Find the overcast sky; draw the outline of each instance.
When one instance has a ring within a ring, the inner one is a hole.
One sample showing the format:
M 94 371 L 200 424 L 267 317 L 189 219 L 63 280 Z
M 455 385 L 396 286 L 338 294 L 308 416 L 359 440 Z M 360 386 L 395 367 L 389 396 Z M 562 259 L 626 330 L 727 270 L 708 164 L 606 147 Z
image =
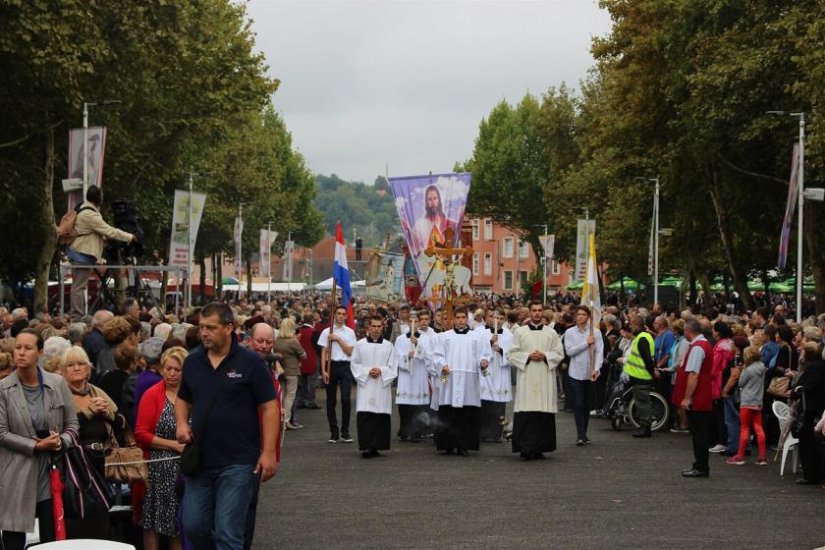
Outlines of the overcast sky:
M 455 162 L 469 159 L 481 119 L 502 99 L 516 104 L 527 92 L 537 95 L 564 82 L 575 89 L 593 63 L 589 50 L 592 37 L 608 34 L 610 23 L 607 13 L 598 9 L 597 0 L 493 1 L 314 1 L 250 0 L 248 6 L 258 49 L 265 53 L 271 74 L 282 82 L 273 99 L 292 134 L 295 147 L 303 154 L 312 172 L 370 183 L 388 167 L 390 176 L 451 172 Z

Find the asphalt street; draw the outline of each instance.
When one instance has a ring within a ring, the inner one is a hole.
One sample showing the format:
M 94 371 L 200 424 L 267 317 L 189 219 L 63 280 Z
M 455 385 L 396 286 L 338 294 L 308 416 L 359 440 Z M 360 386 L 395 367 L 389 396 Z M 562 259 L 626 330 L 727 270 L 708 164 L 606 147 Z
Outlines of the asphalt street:
M 287 432 L 279 474 L 263 487 L 259 505 L 255 549 L 414 549 L 543 548 L 566 549 L 640 548 L 762 548 L 811 549 L 825 546 L 825 489 L 794 485 L 795 476 L 786 469 L 784 478 L 779 476 L 779 461 L 757 468 L 753 456 L 745 466 L 728 466 L 721 455 L 712 455 L 710 479 L 683 479 L 679 473 L 693 462 L 689 434 L 658 433 L 648 440 L 633 440 L 629 430 L 615 432 L 606 420 L 592 419 L 589 434 L 594 444 L 576 448 L 572 414 L 557 414 L 558 449 L 545 460 L 524 462 L 511 452 L 508 444 L 482 444 L 481 450 L 468 457 L 438 455 L 430 440 L 419 444 L 403 443 L 393 437 L 392 449 L 376 459 L 362 459 L 355 444 L 329 444 L 325 410 L 300 410 L 298 421 L 307 427 Z M 393 418 L 393 436 L 397 427 L 397 413 Z

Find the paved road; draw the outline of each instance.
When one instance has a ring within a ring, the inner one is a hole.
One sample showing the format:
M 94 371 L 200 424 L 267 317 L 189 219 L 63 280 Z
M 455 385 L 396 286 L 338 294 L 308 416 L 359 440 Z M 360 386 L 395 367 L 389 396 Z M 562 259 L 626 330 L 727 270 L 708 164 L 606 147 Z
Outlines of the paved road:
M 825 491 L 817 487 L 794 486 L 792 473 L 780 479 L 778 462 L 767 467 L 726 465 L 722 456 L 711 455 L 711 479 L 682 479 L 679 472 L 693 461 L 689 435 L 664 433 L 647 440 L 632 440 L 628 431 L 614 432 L 606 421 L 594 420 L 591 425 L 592 446 L 576 448 L 572 414 L 557 414 L 559 449 L 543 461 L 523 462 L 509 452 L 508 444 L 483 444 L 482 449 L 468 457 L 437 455 L 430 441 L 418 445 L 393 441 L 393 449 L 381 458 L 362 460 L 355 444 L 328 444 L 325 410 L 300 411 L 300 420 L 307 428 L 287 433 L 279 475 L 264 486 L 259 510 L 255 549 L 416 549 L 547 548 L 560 549 L 643 548 L 757 548 L 812 549 L 825 545 Z

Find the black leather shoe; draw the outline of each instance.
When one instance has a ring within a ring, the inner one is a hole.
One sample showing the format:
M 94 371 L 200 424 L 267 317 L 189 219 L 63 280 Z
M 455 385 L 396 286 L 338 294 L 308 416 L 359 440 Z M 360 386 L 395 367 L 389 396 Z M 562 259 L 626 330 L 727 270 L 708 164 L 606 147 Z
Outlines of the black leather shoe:
M 799 478 L 795 480 L 795 484 L 800 485 L 813 485 L 818 484 L 817 482 L 803 478 Z
M 682 471 L 681 476 L 687 478 L 705 478 L 709 477 L 709 472 L 701 470 L 694 469 L 690 469 L 692 470 Z
M 638 429 L 632 433 L 632 437 L 637 438 L 650 438 L 651 436 L 651 429 L 649 428 L 640 428 Z

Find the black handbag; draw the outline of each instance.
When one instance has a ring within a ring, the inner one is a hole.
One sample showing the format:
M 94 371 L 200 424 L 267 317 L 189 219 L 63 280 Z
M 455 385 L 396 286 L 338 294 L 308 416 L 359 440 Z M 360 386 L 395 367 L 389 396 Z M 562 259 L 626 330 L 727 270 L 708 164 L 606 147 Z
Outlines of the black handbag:
M 65 517 L 69 519 L 81 520 L 90 517 L 98 516 L 107 514 L 115 498 L 114 489 L 106 480 L 103 475 L 89 460 L 75 433 L 70 430 L 67 433 L 74 444 L 63 452 L 63 475 L 64 481 L 63 500 Z
M 201 466 L 202 458 L 201 448 L 197 442 L 193 440 L 185 445 L 180 457 L 179 464 L 181 473 L 186 476 L 191 476 L 195 475 Z M 208 407 L 205 416 L 207 420 L 210 412 L 216 403 L 223 385 L 220 382 L 214 393 L 213 398 Z M 202 438 L 206 432 L 206 425 L 204 425 L 199 436 Z
M 181 473 L 186 476 L 191 476 L 197 473 L 200 466 L 201 458 L 199 445 L 194 441 L 185 445 L 180 457 L 179 464 Z

